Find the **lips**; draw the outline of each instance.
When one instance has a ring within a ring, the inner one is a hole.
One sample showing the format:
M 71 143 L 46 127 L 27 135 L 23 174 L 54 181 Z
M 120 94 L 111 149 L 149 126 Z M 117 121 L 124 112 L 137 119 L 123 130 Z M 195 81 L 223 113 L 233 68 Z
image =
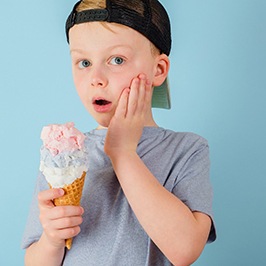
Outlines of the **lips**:
M 108 112 L 111 108 L 112 103 L 109 101 L 103 98 L 97 98 L 93 100 L 93 105 L 96 112 Z

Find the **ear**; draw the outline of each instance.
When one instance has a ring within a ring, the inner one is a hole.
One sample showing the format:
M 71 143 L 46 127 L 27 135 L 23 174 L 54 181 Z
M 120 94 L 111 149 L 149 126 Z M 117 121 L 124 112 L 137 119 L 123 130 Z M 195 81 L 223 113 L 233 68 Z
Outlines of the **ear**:
M 153 81 L 153 86 L 159 86 L 164 82 L 167 77 L 169 71 L 170 65 L 170 61 L 167 55 L 165 54 L 161 54 L 156 58 L 155 73 Z

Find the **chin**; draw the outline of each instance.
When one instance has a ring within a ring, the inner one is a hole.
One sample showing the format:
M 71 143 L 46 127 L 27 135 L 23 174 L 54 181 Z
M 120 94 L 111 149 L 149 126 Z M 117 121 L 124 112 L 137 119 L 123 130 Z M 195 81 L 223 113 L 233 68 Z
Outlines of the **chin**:
M 108 113 L 102 114 L 104 113 L 100 114 L 93 111 L 95 110 L 88 110 L 89 113 L 93 118 L 99 126 L 104 127 L 108 127 L 113 116 L 114 115 L 110 113 L 106 114 Z
M 99 125 L 99 126 L 104 127 L 108 128 L 106 127 L 108 127 L 110 123 L 110 119 L 95 119 L 96 121 Z

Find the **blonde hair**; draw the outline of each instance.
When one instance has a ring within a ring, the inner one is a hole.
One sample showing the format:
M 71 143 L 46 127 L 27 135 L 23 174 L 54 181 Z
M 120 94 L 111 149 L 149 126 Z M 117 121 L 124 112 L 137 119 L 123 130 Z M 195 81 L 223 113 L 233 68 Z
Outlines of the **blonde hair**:
M 90 9 L 105 8 L 106 8 L 106 1 L 104 0 L 83 0 L 79 5 L 76 10 L 79 12 Z
M 83 0 L 78 6 L 76 10 L 78 12 L 80 12 L 91 9 L 101 9 L 106 8 L 106 0 Z M 153 56 L 158 56 L 156 55 L 160 54 L 160 51 L 150 40 L 151 52 Z M 112 30 L 108 27 L 108 23 L 103 21 L 100 23 L 106 28 L 109 30 Z M 140 7 L 134 6 L 134 9 L 140 9 Z M 143 12 L 143 10 L 138 10 L 141 12 Z M 120 25 L 123 26 L 125 25 Z

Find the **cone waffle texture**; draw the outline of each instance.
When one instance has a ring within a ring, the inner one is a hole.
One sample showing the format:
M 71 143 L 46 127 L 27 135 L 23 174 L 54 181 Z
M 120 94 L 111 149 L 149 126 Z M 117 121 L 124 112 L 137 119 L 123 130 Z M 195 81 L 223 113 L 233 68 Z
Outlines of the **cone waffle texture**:
M 62 206 L 71 205 L 78 206 L 80 205 L 80 201 L 82 196 L 82 192 L 84 184 L 86 173 L 87 172 L 83 172 L 82 176 L 79 178 L 78 178 L 72 183 L 63 187 L 63 189 L 65 192 L 65 193 L 62 197 L 54 199 L 54 202 L 55 206 Z M 72 238 L 66 240 L 66 246 L 69 250 L 71 248 L 72 244 Z

